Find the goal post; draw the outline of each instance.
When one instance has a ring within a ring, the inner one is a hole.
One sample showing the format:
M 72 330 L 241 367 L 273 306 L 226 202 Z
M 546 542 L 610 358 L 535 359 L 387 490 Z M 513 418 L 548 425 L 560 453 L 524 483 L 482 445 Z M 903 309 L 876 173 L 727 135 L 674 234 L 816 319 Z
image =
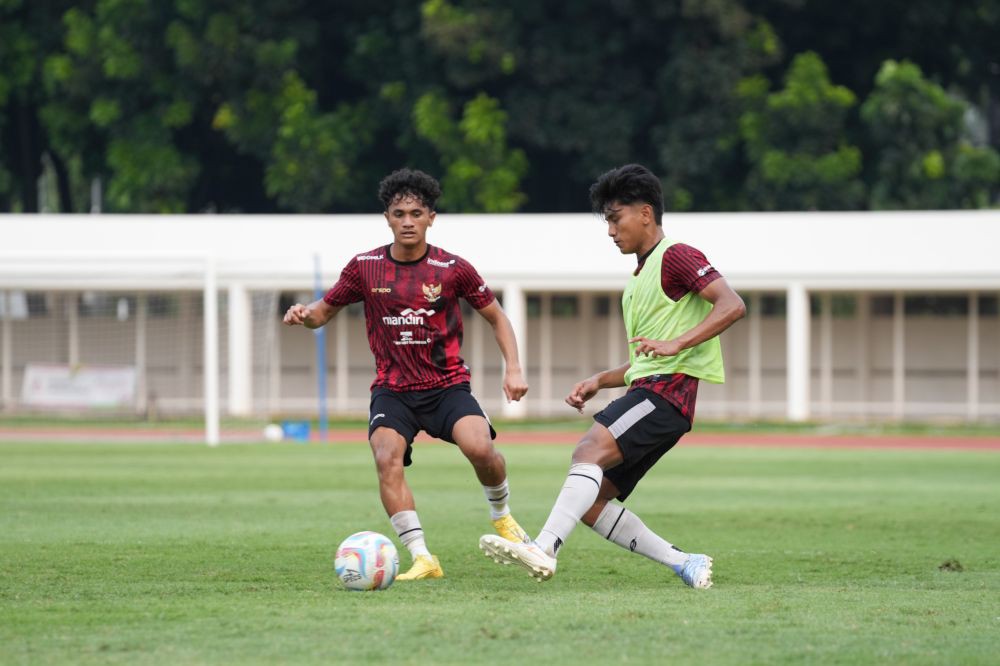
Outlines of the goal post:
M 254 419 L 253 387 L 256 375 L 274 379 L 270 355 L 276 348 L 266 320 L 276 316 L 277 292 L 251 292 L 233 281 L 221 285 L 216 258 L 203 255 L 96 255 L 63 253 L 56 256 L 0 252 L 0 413 L 55 424 L 69 416 L 115 425 L 176 418 L 188 423 L 193 415 L 203 422 L 200 432 L 177 428 L 178 436 L 215 445 L 222 439 L 221 414 L 224 406 L 237 418 Z M 221 394 L 224 379 L 230 392 L 226 406 Z M 229 308 L 219 308 L 229 298 Z
M 218 289 L 215 258 L 208 257 L 205 262 L 203 301 L 203 359 L 205 442 L 210 446 L 217 446 L 220 442 L 219 387 L 219 324 Z

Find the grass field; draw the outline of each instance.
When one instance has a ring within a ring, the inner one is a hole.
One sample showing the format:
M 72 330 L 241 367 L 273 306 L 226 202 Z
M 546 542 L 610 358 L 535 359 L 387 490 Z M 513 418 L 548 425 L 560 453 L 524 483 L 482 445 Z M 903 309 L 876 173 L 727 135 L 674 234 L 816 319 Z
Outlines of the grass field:
M 445 580 L 397 584 L 382 593 L 352 593 L 341 589 L 332 571 L 332 551 L 343 537 L 362 528 L 392 533 L 380 506 L 368 446 L 350 445 L 107 445 L 0 444 L 0 664 L 276 664 L 662 663 L 737 664 L 994 664 L 1000 642 L 1000 452 L 979 452 L 677 447 L 647 477 L 627 504 L 653 528 L 682 547 L 715 556 L 715 588 L 691 591 L 664 568 L 602 540 L 585 527 L 578 528 L 563 551 L 557 576 L 545 585 L 484 558 L 475 543 L 490 525 L 483 494 L 465 460 L 447 444 L 419 444 L 409 474 L 431 549 L 442 558 Z M 565 446 L 508 446 L 514 515 L 533 533 L 541 525 L 564 477 L 571 449 Z

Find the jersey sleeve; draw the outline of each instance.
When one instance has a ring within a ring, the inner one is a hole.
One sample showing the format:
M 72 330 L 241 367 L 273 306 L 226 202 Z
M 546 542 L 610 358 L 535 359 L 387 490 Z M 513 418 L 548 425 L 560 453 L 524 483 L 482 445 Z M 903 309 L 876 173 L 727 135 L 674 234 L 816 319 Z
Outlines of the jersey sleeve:
M 678 243 L 668 248 L 664 254 L 661 270 L 661 284 L 664 291 L 671 299 L 678 300 L 689 292 L 698 293 L 712 282 L 723 276 L 716 270 L 701 251 L 689 245 Z
M 352 257 L 342 271 L 337 282 L 325 295 L 323 301 L 332 306 L 342 306 L 363 300 L 363 292 L 359 267 L 356 257 Z
M 456 262 L 456 295 L 466 300 L 473 308 L 478 310 L 491 304 L 496 299 L 494 294 L 473 266 L 463 259 L 458 258 Z

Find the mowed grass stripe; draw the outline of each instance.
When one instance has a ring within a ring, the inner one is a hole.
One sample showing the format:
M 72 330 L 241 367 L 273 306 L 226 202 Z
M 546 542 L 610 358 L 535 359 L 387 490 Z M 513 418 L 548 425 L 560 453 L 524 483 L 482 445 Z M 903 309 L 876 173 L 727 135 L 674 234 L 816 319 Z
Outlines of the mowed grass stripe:
M 468 463 L 448 444 L 418 444 L 409 477 L 432 550 L 441 558 L 447 577 L 439 581 L 395 585 L 385 593 L 350 593 L 340 589 L 332 571 L 332 549 L 349 533 L 367 528 L 392 534 L 380 504 L 368 445 L 254 445 L 208 448 L 185 445 L 65 445 L 0 444 L 0 659 L 4 664 L 321 663 L 506 663 L 513 658 L 551 663 L 906 663 L 993 663 L 1000 646 L 1000 528 L 1000 454 L 979 452 L 677 447 L 650 473 L 626 504 L 652 527 L 680 547 L 707 552 L 716 558 L 716 587 L 706 592 L 690 591 L 660 565 L 627 553 L 582 527 L 569 538 L 555 579 L 540 585 L 514 569 L 498 567 L 478 553 L 476 539 L 489 529 L 487 505 Z M 533 533 L 542 524 L 565 476 L 571 450 L 564 446 L 506 446 L 515 515 Z M 939 570 L 946 561 L 959 562 L 963 572 Z

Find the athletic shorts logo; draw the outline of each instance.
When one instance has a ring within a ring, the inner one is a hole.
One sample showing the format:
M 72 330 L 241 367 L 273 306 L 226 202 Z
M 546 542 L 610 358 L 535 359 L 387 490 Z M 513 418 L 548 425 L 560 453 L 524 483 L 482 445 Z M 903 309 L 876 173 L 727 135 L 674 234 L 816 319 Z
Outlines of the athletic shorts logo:
M 435 302 L 439 300 L 442 292 L 442 286 L 440 283 L 436 285 L 432 283 L 431 285 L 422 284 L 422 290 L 427 301 L 431 303 Z
M 453 259 L 446 262 L 439 261 L 428 257 L 427 262 L 428 264 L 433 266 L 445 268 L 450 268 L 456 261 Z
M 374 424 L 374 423 L 377 419 L 385 417 L 385 413 L 378 413 L 380 414 L 376 414 L 372 419 L 371 418 L 370 425 Z

